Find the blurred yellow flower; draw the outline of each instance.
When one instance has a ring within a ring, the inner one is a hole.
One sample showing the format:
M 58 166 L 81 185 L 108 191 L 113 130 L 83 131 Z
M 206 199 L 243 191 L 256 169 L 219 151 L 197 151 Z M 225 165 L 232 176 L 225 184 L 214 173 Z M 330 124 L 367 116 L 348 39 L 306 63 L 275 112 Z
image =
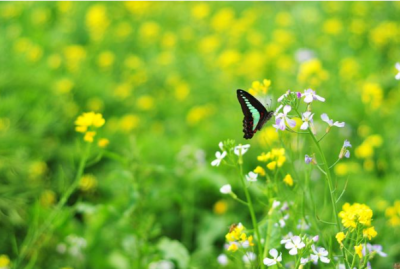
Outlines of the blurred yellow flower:
M 383 91 L 379 84 L 375 83 L 365 83 L 362 88 L 362 102 L 367 105 L 368 105 L 368 110 L 374 110 L 378 109 L 381 105 L 383 100 Z
M 354 246 L 355 251 L 357 255 L 358 255 L 360 259 L 363 257 L 362 251 L 363 247 L 361 243 L 360 245 L 356 246 Z
M 220 38 L 216 35 L 209 35 L 211 36 L 207 36 L 201 39 L 198 46 L 201 53 L 209 53 L 213 52 L 217 49 L 218 49 L 221 43 L 221 42 Z
M 164 34 L 161 41 L 161 44 L 163 48 L 173 48 L 175 46 L 176 42 L 176 36 L 175 34 L 171 32 L 168 32 Z
M 238 249 L 238 248 L 237 244 L 231 244 L 228 248 L 227 250 L 232 252 L 236 252 Z
M 79 189 L 84 192 L 88 192 L 93 190 L 95 189 L 97 185 L 97 181 L 95 176 L 91 174 L 87 174 L 82 176 L 79 182 Z
M 2 8 L 0 13 L 0 17 L 4 18 L 5 19 L 10 19 L 18 17 L 21 14 L 23 10 L 23 6 L 22 5 L 18 5 L 15 3 L 10 2 L 2 4 Z
M 264 146 L 271 145 L 275 144 L 273 143 L 277 141 L 278 141 L 279 138 L 278 133 L 275 128 L 271 126 L 266 126 L 268 127 L 264 127 L 260 132 L 257 138 L 258 138 L 259 143 Z
M 379 47 L 383 47 L 390 42 L 397 42 L 400 34 L 400 29 L 396 23 L 397 22 L 388 21 L 384 21 L 370 31 L 370 38 L 375 45 Z
M 104 125 L 105 121 L 102 115 L 103 114 L 91 112 L 86 112 L 88 113 L 84 113 L 77 118 L 75 122 L 75 125 L 77 125 L 76 130 L 78 132 L 86 132 L 88 128 L 89 127 L 94 126 L 92 127 L 98 128 Z
M 89 110 L 94 111 L 99 111 L 103 110 L 104 106 L 104 104 L 103 100 L 97 97 L 91 97 L 87 102 L 86 106 Z
M 125 1 L 127 2 L 123 2 L 125 6 L 132 14 L 139 15 L 143 14 L 150 10 L 151 10 L 152 4 L 151 2 L 147 1 Z
M 137 100 L 137 105 L 139 109 L 144 110 L 151 110 L 154 106 L 154 98 L 148 95 L 142 95 L 144 96 L 140 96 Z
M 59 1 L 61 2 L 57 2 L 57 6 L 59 11 L 63 13 L 67 13 L 68 12 L 72 9 L 73 5 L 73 2 L 71 1 Z
M 97 133 L 93 131 L 89 131 L 85 133 L 84 137 L 84 141 L 91 143 L 94 141 L 94 137 L 96 134 Z
M 97 4 L 90 6 L 90 7 L 86 14 L 86 26 L 88 29 L 91 39 L 95 41 L 99 41 L 102 40 L 105 33 L 110 23 L 109 19 L 108 19 L 106 7 L 102 4 Z
M 368 238 L 368 240 L 370 240 L 376 236 L 377 234 L 377 233 L 374 227 L 373 226 L 366 229 L 363 230 L 363 236 Z
M 301 63 L 298 75 L 298 80 L 303 83 L 307 83 L 312 86 L 316 86 L 320 85 L 321 82 L 327 80 L 329 77 L 328 72 L 322 68 L 322 66 L 321 62 L 317 59 L 311 59 L 302 63 Z
M 220 201 L 217 201 L 214 205 L 213 209 L 214 213 L 220 215 L 224 214 L 227 210 L 228 209 L 228 205 L 226 201 L 222 200 L 218 200 Z
M 261 176 L 265 176 L 266 174 L 265 170 L 260 166 L 257 166 L 253 171 Z
M 30 180 L 31 179 L 36 179 L 43 176 L 43 175 L 47 173 L 48 169 L 48 167 L 46 163 L 42 161 L 36 161 L 32 163 L 31 163 L 28 170 Z
M 127 132 L 127 133 L 134 129 L 138 127 L 140 120 L 140 118 L 136 115 L 132 114 L 128 114 L 124 116 L 123 116 L 120 121 L 120 128 L 123 132 Z
M 47 23 L 50 17 L 50 10 L 47 8 L 42 7 L 40 8 L 34 9 L 31 14 L 31 19 L 34 25 L 43 25 Z
M 340 232 L 336 234 L 336 238 L 338 242 L 341 246 L 343 246 L 343 242 L 342 244 L 343 240 L 347 237 L 346 236 L 343 232 Z
M 124 83 L 119 84 L 115 86 L 113 93 L 115 96 L 121 99 L 124 99 L 131 95 L 131 85 L 128 83 L 124 82 Z
M 103 51 L 105 52 L 101 52 L 98 57 L 97 62 L 99 66 L 99 67 L 104 69 L 109 68 L 113 65 L 115 58 L 115 56 L 113 52 L 109 51 Z
M 40 196 L 40 204 L 45 207 L 48 207 L 55 204 L 56 200 L 56 195 L 54 191 L 50 190 L 43 190 Z
M 268 92 L 269 88 L 271 84 L 271 81 L 266 79 L 265 78 L 262 82 L 262 83 L 258 81 L 254 81 L 252 84 L 252 88 L 250 90 L 249 88 L 249 93 L 253 95 L 261 95 L 259 94 L 266 95 Z
M 115 33 L 116 37 L 120 40 L 124 40 L 127 37 L 132 33 L 132 29 L 131 25 L 127 22 L 120 22 L 115 28 Z
M 69 72 L 75 72 L 79 71 L 83 61 L 86 57 L 86 51 L 83 46 L 77 45 L 69 45 L 71 46 L 67 46 L 64 50 L 64 54 L 66 62 L 66 66 Z
M 396 226 L 400 226 L 400 200 L 396 200 L 393 205 L 393 206 L 388 207 L 385 212 L 386 217 L 389 219 L 388 224 L 394 227 Z
M 275 161 L 271 161 L 273 162 L 268 163 L 266 167 L 270 170 L 272 171 L 275 170 L 276 166 L 277 166 L 277 162 Z
M 293 22 L 291 14 L 288 12 L 284 12 L 282 11 L 277 14 L 275 18 L 275 22 L 280 26 L 288 26 L 292 25 Z
M 74 82 L 71 79 L 67 78 L 63 78 L 59 80 L 55 83 L 55 88 L 56 92 L 62 94 L 66 94 L 70 92 L 74 86 Z
M 181 81 L 175 85 L 175 96 L 177 100 L 182 101 L 186 99 L 190 92 L 189 84 L 185 82 Z
M 215 110 L 214 106 L 210 105 L 204 105 L 202 106 L 196 106 L 191 108 L 188 113 L 186 119 L 189 125 L 195 125 L 207 118 L 213 114 L 214 114 Z
M 197 3 L 192 7 L 191 11 L 191 15 L 195 18 L 198 19 L 202 19 L 208 16 L 210 12 L 210 8 L 208 3 L 200 2 L 201 3 Z
M 349 171 L 349 167 L 347 163 L 339 163 L 335 165 L 334 170 L 334 171 L 336 175 L 341 176 L 347 175 Z
M 351 80 L 357 77 L 359 73 L 359 70 L 360 66 L 356 59 L 351 57 L 343 59 L 340 63 L 340 75 L 343 79 L 350 80 Z
M 272 36 L 273 34 L 273 41 L 274 41 L 281 46 L 285 48 L 286 48 L 293 44 L 296 40 L 294 33 L 288 30 L 280 29 L 276 29 L 278 30 L 273 31 Z
M 383 142 L 383 138 L 379 135 L 370 135 L 364 140 L 362 144 L 358 146 L 355 150 L 355 154 L 357 158 L 366 159 L 367 159 L 371 158 L 374 154 L 374 148 L 380 147 L 381 146 Z
M 278 57 L 282 53 L 282 49 L 281 46 L 275 43 L 270 43 L 266 45 L 265 50 L 265 54 L 268 59 L 274 59 Z
M 104 148 L 108 146 L 109 142 L 109 140 L 105 138 L 101 138 L 100 140 L 99 138 L 98 145 L 100 148 Z
M 290 174 L 288 174 L 284 177 L 283 181 L 285 184 L 289 186 L 293 186 L 294 182 L 293 183 L 293 179 Z
M 0 268 L 4 268 L 5 269 L 9 268 L 9 267 L 11 264 L 11 262 L 8 256 L 4 254 L 3 254 L 1 255 L 0 256 Z
M 142 38 L 146 41 L 150 41 L 150 39 L 153 43 L 157 37 L 158 39 L 160 32 L 160 26 L 155 22 L 151 21 L 147 21 L 142 24 L 139 29 L 139 33 L 141 37 Z
M 235 14 L 233 9 L 228 7 L 226 8 L 221 9 L 212 17 L 211 22 L 211 26 L 214 30 L 219 31 L 227 30 L 232 24 L 235 18 Z
M 241 61 L 241 54 L 236 50 L 226 50 L 222 52 L 217 59 L 217 63 L 219 67 L 223 69 L 231 67 Z
M 342 23 L 339 19 L 335 18 L 333 18 L 325 21 L 323 25 L 323 31 L 328 34 L 335 35 L 339 35 L 342 31 L 342 27 L 343 29 Z

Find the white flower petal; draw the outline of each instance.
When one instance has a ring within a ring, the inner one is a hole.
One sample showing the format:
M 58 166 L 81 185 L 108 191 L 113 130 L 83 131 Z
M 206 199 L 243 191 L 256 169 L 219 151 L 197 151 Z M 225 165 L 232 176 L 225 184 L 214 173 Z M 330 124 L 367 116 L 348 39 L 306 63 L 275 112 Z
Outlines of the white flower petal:
M 225 184 L 227 185 L 223 185 L 220 189 L 220 192 L 224 194 L 228 194 L 232 192 L 231 185 L 229 184 Z
M 325 100 L 326 99 L 322 97 L 315 94 L 314 97 L 316 99 L 319 101 L 324 102 Z
M 289 252 L 290 255 L 297 255 L 298 251 L 297 252 L 297 248 L 293 247 L 295 248 L 292 248 Z
M 308 122 L 303 122 L 303 123 L 300 128 L 300 129 L 305 130 L 308 128 Z
M 276 261 L 272 259 L 267 258 L 266 257 L 263 261 L 264 264 L 268 266 L 271 266 L 276 264 Z
M 345 126 L 345 122 L 338 123 L 340 122 L 336 121 L 336 122 L 332 124 L 335 126 L 340 127 L 344 127 Z
M 292 128 L 294 128 L 296 125 L 296 121 L 292 119 L 286 118 L 288 125 Z
M 329 263 L 330 261 L 330 259 L 325 257 L 320 257 L 321 262 L 325 263 Z
M 220 147 L 221 151 L 224 151 L 223 144 L 223 142 L 220 142 L 219 145 L 219 149 Z
M 271 249 L 269 252 L 270 255 L 276 259 L 278 255 L 278 251 L 275 249 Z
M 317 262 L 318 260 L 318 255 L 311 254 L 310 257 L 310 258 L 313 262 Z
M 396 80 L 400 80 L 400 73 L 398 73 L 395 77 Z
M 400 72 L 400 63 L 397 62 L 395 65 L 396 69 Z
M 280 255 L 276 260 L 279 262 L 283 261 L 282 260 L 282 252 Z
M 287 105 L 286 104 L 283 110 L 285 115 L 287 115 L 287 112 L 288 114 L 291 110 L 292 109 L 291 106 Z
M 329 119 L 330 120 L 327 114 L 325 113 L 324 112 L 321 116 L 321 119 L 326 122 L 329 123 Z
M 305 97 L 304 100 L 305 103 L 311 103 L 313 100 L 313 96 L 310 94 L 304 94 Z
M 211 163 L 212 166 L 219 166 L 219 165 L 221 161 L 220 159 L 215 159 L 217 160 L 213 160 Z

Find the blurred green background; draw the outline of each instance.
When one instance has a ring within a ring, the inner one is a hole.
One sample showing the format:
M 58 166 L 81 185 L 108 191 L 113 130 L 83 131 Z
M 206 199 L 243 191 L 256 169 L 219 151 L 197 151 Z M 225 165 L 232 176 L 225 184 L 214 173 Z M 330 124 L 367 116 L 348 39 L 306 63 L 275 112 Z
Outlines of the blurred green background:
M 343 201 L 366 203 L 374 210 L 374 220 L 378 235 L 375 239 L 390 256 L 379 261 L 379 268 L 388 268 L 400 260 L 400 203 L 394 204 L 399 198 L 400 147 L 399 82 L 395 80 L 395 63 L 400 61 L 400 2 L 242 2 L 234 3 L 212 2 L 173 3 L 127 2 L 35 2 L 1 2 L 0 7 L 0 254 L 5 266 L 16 259 L 24 238 L 44 221 L 75 176 L 84 143 L 82 135 L 74 131 L 74 121 L 82 112 L 93 111 L 102 114 L 106 121 L 100 135 L 110 140 L 104 157 L 85 169 L 85 176 L 58 216 L 53 232 L 45 233 L 34 247 L 40 250 L 38 256 L 28 250 L 28 260 L 36 260 L 29 268 L 148 268 L 149 264 L 165 259 L 173 261 L 177 268 L 218 268 L 216 257 L 223 251 L 224 236 L 230 224 L 236 222 L 250 223 L 248 214 L 239 206 L 219 193 L 220 186 L 231 181 L 229 169 L 210 167 L 219 142 L 231 137 L 238 143 L 251 143 L 252 149 L 246 157 L 246 170 L 255 169 L 257 155 L 280 143 L 270 123 L 249 142 L 242 138 L 242 113 L 236 98 L 236 89 L 250 90 L 253 82 L 268 79 L 272 82 L 266 101 L 274 110 L 276 98 L 289 89 L 299 92 L 311 87 L 327 101 L 314 107 L 316 114 L 326 113 L 335 120 L 346 121 L 346 127 L 327 137 L 323 144 L 324 150 L 339 149 L 347 138 L 353 145 L 350 159 L 334 167 L 340 185 L 349 180 Z M 335 162 L 338 153 L 332 150 L 329 161 Z

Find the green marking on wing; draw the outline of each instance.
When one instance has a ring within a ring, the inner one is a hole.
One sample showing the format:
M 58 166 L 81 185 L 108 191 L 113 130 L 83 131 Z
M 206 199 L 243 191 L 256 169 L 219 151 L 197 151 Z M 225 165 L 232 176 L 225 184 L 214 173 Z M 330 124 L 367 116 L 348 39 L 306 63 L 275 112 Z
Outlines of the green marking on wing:
M 257 109 L 253 106 L 251 104 L 243 95 L 242 97 L 244 100 L 252 115 L 253 119 L 253 126 L 252 130 L 254 131 L 256 128 L 260 119 L 260 114 Z

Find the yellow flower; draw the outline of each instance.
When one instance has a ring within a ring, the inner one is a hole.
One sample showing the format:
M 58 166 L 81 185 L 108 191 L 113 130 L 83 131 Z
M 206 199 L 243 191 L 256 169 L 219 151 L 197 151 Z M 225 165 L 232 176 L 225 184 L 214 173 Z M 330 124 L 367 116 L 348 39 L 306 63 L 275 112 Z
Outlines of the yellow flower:
M 91 190 L 95 189 L 97 185 L 97 181 L 95 177 L 94 176 L 90 174 L 85 174 L 87 175 L 82 176 L 79 182 L 79 189 L 85 192 L 91 191 Z
M 105 6 L 101 4 L 96 4 L 91 6 L 86 15 L 86 26 L 89 30 L 90 36 L 93 40 L 98 41 L 102 39 L 110 23 L 110 21 L 108 18 L 107 14 L 107 10 Z
M 376 110 L 380 107 L 383 101 L 383 90 L 379 84 L 375 83 L 366 83 L 363 85 L 362 92 L 362 102 L 368 106 L 368 109 Z
M 268 92 L 269 88 L 271 84 L 271 81 L 266 79 L 264 79 L 262 83 L 258 81 L 254 81 L 252 84 L 252 88 L 250 90 L 249 88 L 249 93 L 253 95 L 259 95 L 261 94 L 266 95 Z
M 346 237 L 346 235 L 342 232 L 340 232 L 336 234 L 336 238 L 338 242 L 342 247 L 343 245 L 342 243 L 343 241 Z
M 228 248 L 228 251 L 235 252 L 238 250 L 238 247 L 236 243 L 232 243 Z
M 386 217 L 390 218 L 389 219 L 389 224 L 394 227 L 395 226 L 400 226 L 400 200 L 398 200 L 394 202 L 393 206 L 387 208 L 385 212 Z
M 258 161 L 265 162 L 269 160 L 271 156 L 271 154 L 269 151 L 267 154 L 263 153 L 257 157 L 257 159 Z
M 52 205 L 56 202 L 56 194 L 51 190 L 45 190 L 41 193 L 40 198 L 40 202 L 42 206 L 47 207 L 51 206 Z M 1 265 L 0 267 L 1 269 Z
M 277 163 L 276 161 L 273 161 L 267 164 L 267 168 L 272 171 L 273 170 L 275 170 Z
M 74 82 L 71 80 L 67 78 L 63 78 L 63 79 L 58 80 L 55 85 L 56 92 L 61 94 L 65 94 L 70 92 L 74 86 Z
M 75 72 L 79 71 L 79 70 L 82 65 L 83 60 L 86 58 L 86 51 L 83 46 L 77 45 L 70 45 L 64 49 L 64 53 L 66 62 L 66 68 L 71 72 Z
M 208 16 L 210 9 L 208 3 L 198 3 L 191 9 L 191 13 L 194 18 L 198 19 L 202 19 Z
M 279 139 L 278 133 L 275 128 L 271 126 L 266 126 L 268 127 L 265 127 L 261 130 L 259 135 L 257 137 L 259 142 L 262 146 L 266 146 L 272 144 Z
M 317 59 L 310 59 L 310 60 L 303 62 L 300 66 L 299 72 L 298 75 L 298 81 L 303 83 L 307 83 L 313 86 L 317 86 L 323 81 L 327 80 L 329 77 L 328 72 L 322 68 L 322 66 L 321 62 Z
M 196 125 L 197 124 L 203 120 L 207 118 L 213 114 L 215 110 L 214 106 L 210 105 L 204 105 L 202 106 L 196 106 L 190 109 L 187 115 L 187 120 L 188 124 L 192 125 Z
M 261 176 L 265 176 L 266 174 L 265 170 L 260 166 L 257 166 L 253 171 Z
M 137 115 L 131 114 L 127 114 L 121 118 L 120 123 L 119 121 L 120 128 L 123 132 L 127 132 L 127 133 L 136 128 L 139 126 L 140 119 Z
M 352 205 L 348 204 L 350 203 L 345 203 L 342 208 L 344 210 L 339 213 L 339 216 L 342 220 L 344 227 L 353 229 L 356 228 L 358 223 L 362 224 L 366 226 L 370 226 L 371 225 L 371 221 L 373 214 L 372 210 L 366 205 L 364 204 L 355 203 Z
M 108 146 L 109 142 L 109 140 L 105 138 L 101 138 L 100 140 L 99 138 L 98 145 L 100 148 L 104 148 Z
M 286 161 L 286 157 L 284 156 L 279 156 L 277 160 L 277 165 L 278 167 L 282 167 L 282 166 L 285 162 Z
M 75 125 L 77 125 L 76 130 L 78 132 L 85 132 L 89 129 L 87 128 L 93 126 L 93 127 L 98 128 L 104 125 L 105 121 L 101 114 L 100 113 L 88 112 L 89 113 L 84 113 L 78 117 L 76 121 L 75 120 Z
M 11 262 L 10 261 L 9 257 L 7 255 L 3 254 L 1 255 L 0 256 L 0 268 L 7 268 L 9 267 Z
M 323 31 L 326 33 L 333 35 L 337 35 L 341 33 L 343 26 L 342 28 L 342 23 L 339 19 L 335 18 L 331 19 L 328 19 L 323 25 Z
M 97 62 L 100 68 L 106 69 L 111 67 L 113 65 L 115 58 L 115 56 L 113 52 L 109 51 L 104 51 L 103 53 L 102 51 L 98 57 Z
M 151 110 L 154 106 L 154 101 L 153 97 L 152 97 L 148 95 L 142 95 L 144 96 L 140 96 L 137 101 L 137 106 L 142 110 Z
M 247 240 L 248 240 L 250 246 L 254 246 L 253 237 L 254 236 L 249 236 Z
M 213 209 L 214 213 L 220 215 L 224 214 L 227 210 L 228 209 L 228 205 L 226 201 L 222 200 L 218 201 L 214 204 L 214 205 Z
M 289 186 L 293 186 L 293 179 L 290 174 L 287 174 L 284 178 L 283 180 L 285 184 L 287 184 Z
M 360 245 L 354 247 L 355 249 L 356 254 L 358 255 L 360 259 L 363 257 L 362 251 L 363 247 L 361 243 Z
M 369 241 L 370 240 L 376 236 L 377 234 L 377 233 L 374 227 L 370 227 L 368 228 L 363 230 L 363 235 L 364 237 L 368 237 Z
M 96 132 L 92 131 L 88 131 L 90 132 L 86 132 L 84 136 L 84 141 L 91 143 L 94 141 L 94 137 L 96 134 Z

